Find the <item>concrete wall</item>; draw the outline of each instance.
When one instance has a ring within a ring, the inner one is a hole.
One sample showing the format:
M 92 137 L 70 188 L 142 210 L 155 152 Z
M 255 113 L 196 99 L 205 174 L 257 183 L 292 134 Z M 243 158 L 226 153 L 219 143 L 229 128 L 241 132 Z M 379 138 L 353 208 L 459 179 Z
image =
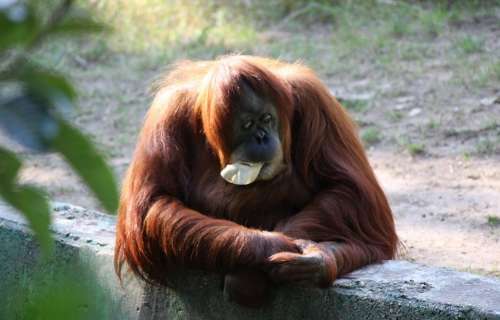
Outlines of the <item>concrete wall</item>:
M 55 276 L 60 267 L 78 269 L 81 262 L 95 274 L 100 285 L 105 288 L 110 298 L 101 306 L 109 310 L 107 318 L 115 319 L 291 319 L 500 319 L 500 280 L 439 268 L 433 268 L 402 261 L 393 261 L 367 267 L 337 281 L 330 290 L 308 289 L 289 286 L 275 289 L 270 302 L 259 310 L 245 309 L 224 300 L 221 292 L 222 278 L 217 275 L 198 272 L 187 272 L 177 277 L 173 289 L 144 286 L 132 277 L 121 287 L 114 274 L 112 264 L 112 252 L 114 240 L 115 218 L 66 204 L 54 204 L 53 229 L 57 241 L 56 259 L 43 262 L 44 273 Z M 22 218 L 0 202 L 0 291 L 19 281 L 31 281 L 35 266 L 39 263 L 37 246 Z

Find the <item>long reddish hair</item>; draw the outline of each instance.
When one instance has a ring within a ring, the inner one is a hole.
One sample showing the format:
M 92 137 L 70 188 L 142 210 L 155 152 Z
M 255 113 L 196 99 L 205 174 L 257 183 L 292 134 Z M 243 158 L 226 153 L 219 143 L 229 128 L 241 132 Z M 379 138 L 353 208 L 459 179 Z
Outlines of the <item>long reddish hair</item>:
M 212 61 L 178 63 L 158 85 L 158 91 L 146 118 L 133 159 L 124 182 L 118 217 L 115 256 L 116 269 L 119 275 L 125 262 L 135 274 L 149 281 L 167 284 L 167 274 L 179 266 L 194 266 L 210 269 L 231 270 L 237 266 L 250 266 L 261 263 L 273 252 L 286 251 L 298 252 L 292 239 L 306 239 L 319 242 L 332 241 L 341 243 L 334 252 L 338 262 L 337 275 L 342 275 L 365 264 L 392 258 L 396 253 L 398 241 L 389 204 L 370 166 L 353 122 L 344 109 L 310 69 L 300 64 L 289 64 L 269 59 L 246 56 L 228 56 Z M 276 107 L 280 120 L 280 136 L 287 165 L 291 168 L 289 174 L 273 182 L 242 188 L 227 186 L 218 176 L 218 172 L 228 161 L 231 150 L 229 144 L 234 104 L 241 91 L 242 83 L 248 84 L 256 92 L 271 99 Z M 309 199 L 301 207 L 283 217 L 276 214 L 274 228 L 265 232 L 231 221 L 231 217 L 238 217 L 240 212 L 229 212 L 223 220 L 213 205 L 206 203 L 207 212 L 200 212 L 190 205 L 198 203 L 192 199 L 200 198 L 200 191 L 214 196 L 213 203 L 226 201 L 233 211 L 266 211 L 264 204 L 283 205 L 304 199 Z

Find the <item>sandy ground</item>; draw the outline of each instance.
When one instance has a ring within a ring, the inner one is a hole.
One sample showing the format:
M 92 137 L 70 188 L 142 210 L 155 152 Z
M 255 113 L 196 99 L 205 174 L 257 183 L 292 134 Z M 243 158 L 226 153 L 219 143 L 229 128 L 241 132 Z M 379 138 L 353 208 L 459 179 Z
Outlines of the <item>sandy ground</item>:
M 403 157 L 381 152 L 370 152 L 370 157 L 378 177 L 389 197 L 396 219 L 398 233 L 405 247 L 402 252 L 402 258 L 432 265 L 446 266 L 464 270 L 500 276 L 500 228 L 487 224 L 488 215 L 497 215 L 500 211 L 500 166 L 496 160 L 484 160 L 466 161 L 454 158 L 436 158 L 416 160 L 409 157 Z

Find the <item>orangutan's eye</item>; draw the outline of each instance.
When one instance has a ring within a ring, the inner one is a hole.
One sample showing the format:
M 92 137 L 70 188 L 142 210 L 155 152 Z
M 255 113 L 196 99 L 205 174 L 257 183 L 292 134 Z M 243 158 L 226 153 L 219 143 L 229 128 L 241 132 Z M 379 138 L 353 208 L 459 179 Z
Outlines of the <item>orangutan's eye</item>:
M 243 124 L 243 128 L 246 130 L 250 129 L 253 126 L 254 122 L 253 120 L 249 120 L 247 121 Z
M 269 123 L 272 119 L 273 118 L 271 114 L 267 113 L 265 114 L 261 117 L 261 121 L 265 123 Z

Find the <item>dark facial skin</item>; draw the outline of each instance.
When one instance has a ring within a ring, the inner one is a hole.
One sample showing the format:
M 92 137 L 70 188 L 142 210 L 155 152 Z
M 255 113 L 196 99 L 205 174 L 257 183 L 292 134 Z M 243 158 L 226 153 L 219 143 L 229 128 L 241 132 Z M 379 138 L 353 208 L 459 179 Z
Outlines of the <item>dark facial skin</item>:
M 242 87 L 242 93 L 239 100 L 236 104 L 235 114 L 233 122 L 233 137 L 232 146 L 231 163 L 238 162 L 265 163 L 257 179 L 258 180 L 267 180 L 271 179 L 279 173 L 283 168 L 283 156 L 281 143 L 279 135 L 279 121 L 276 109 L 272 102 L 267 99 L 256 94 L 248 85 L 244 84 Z

